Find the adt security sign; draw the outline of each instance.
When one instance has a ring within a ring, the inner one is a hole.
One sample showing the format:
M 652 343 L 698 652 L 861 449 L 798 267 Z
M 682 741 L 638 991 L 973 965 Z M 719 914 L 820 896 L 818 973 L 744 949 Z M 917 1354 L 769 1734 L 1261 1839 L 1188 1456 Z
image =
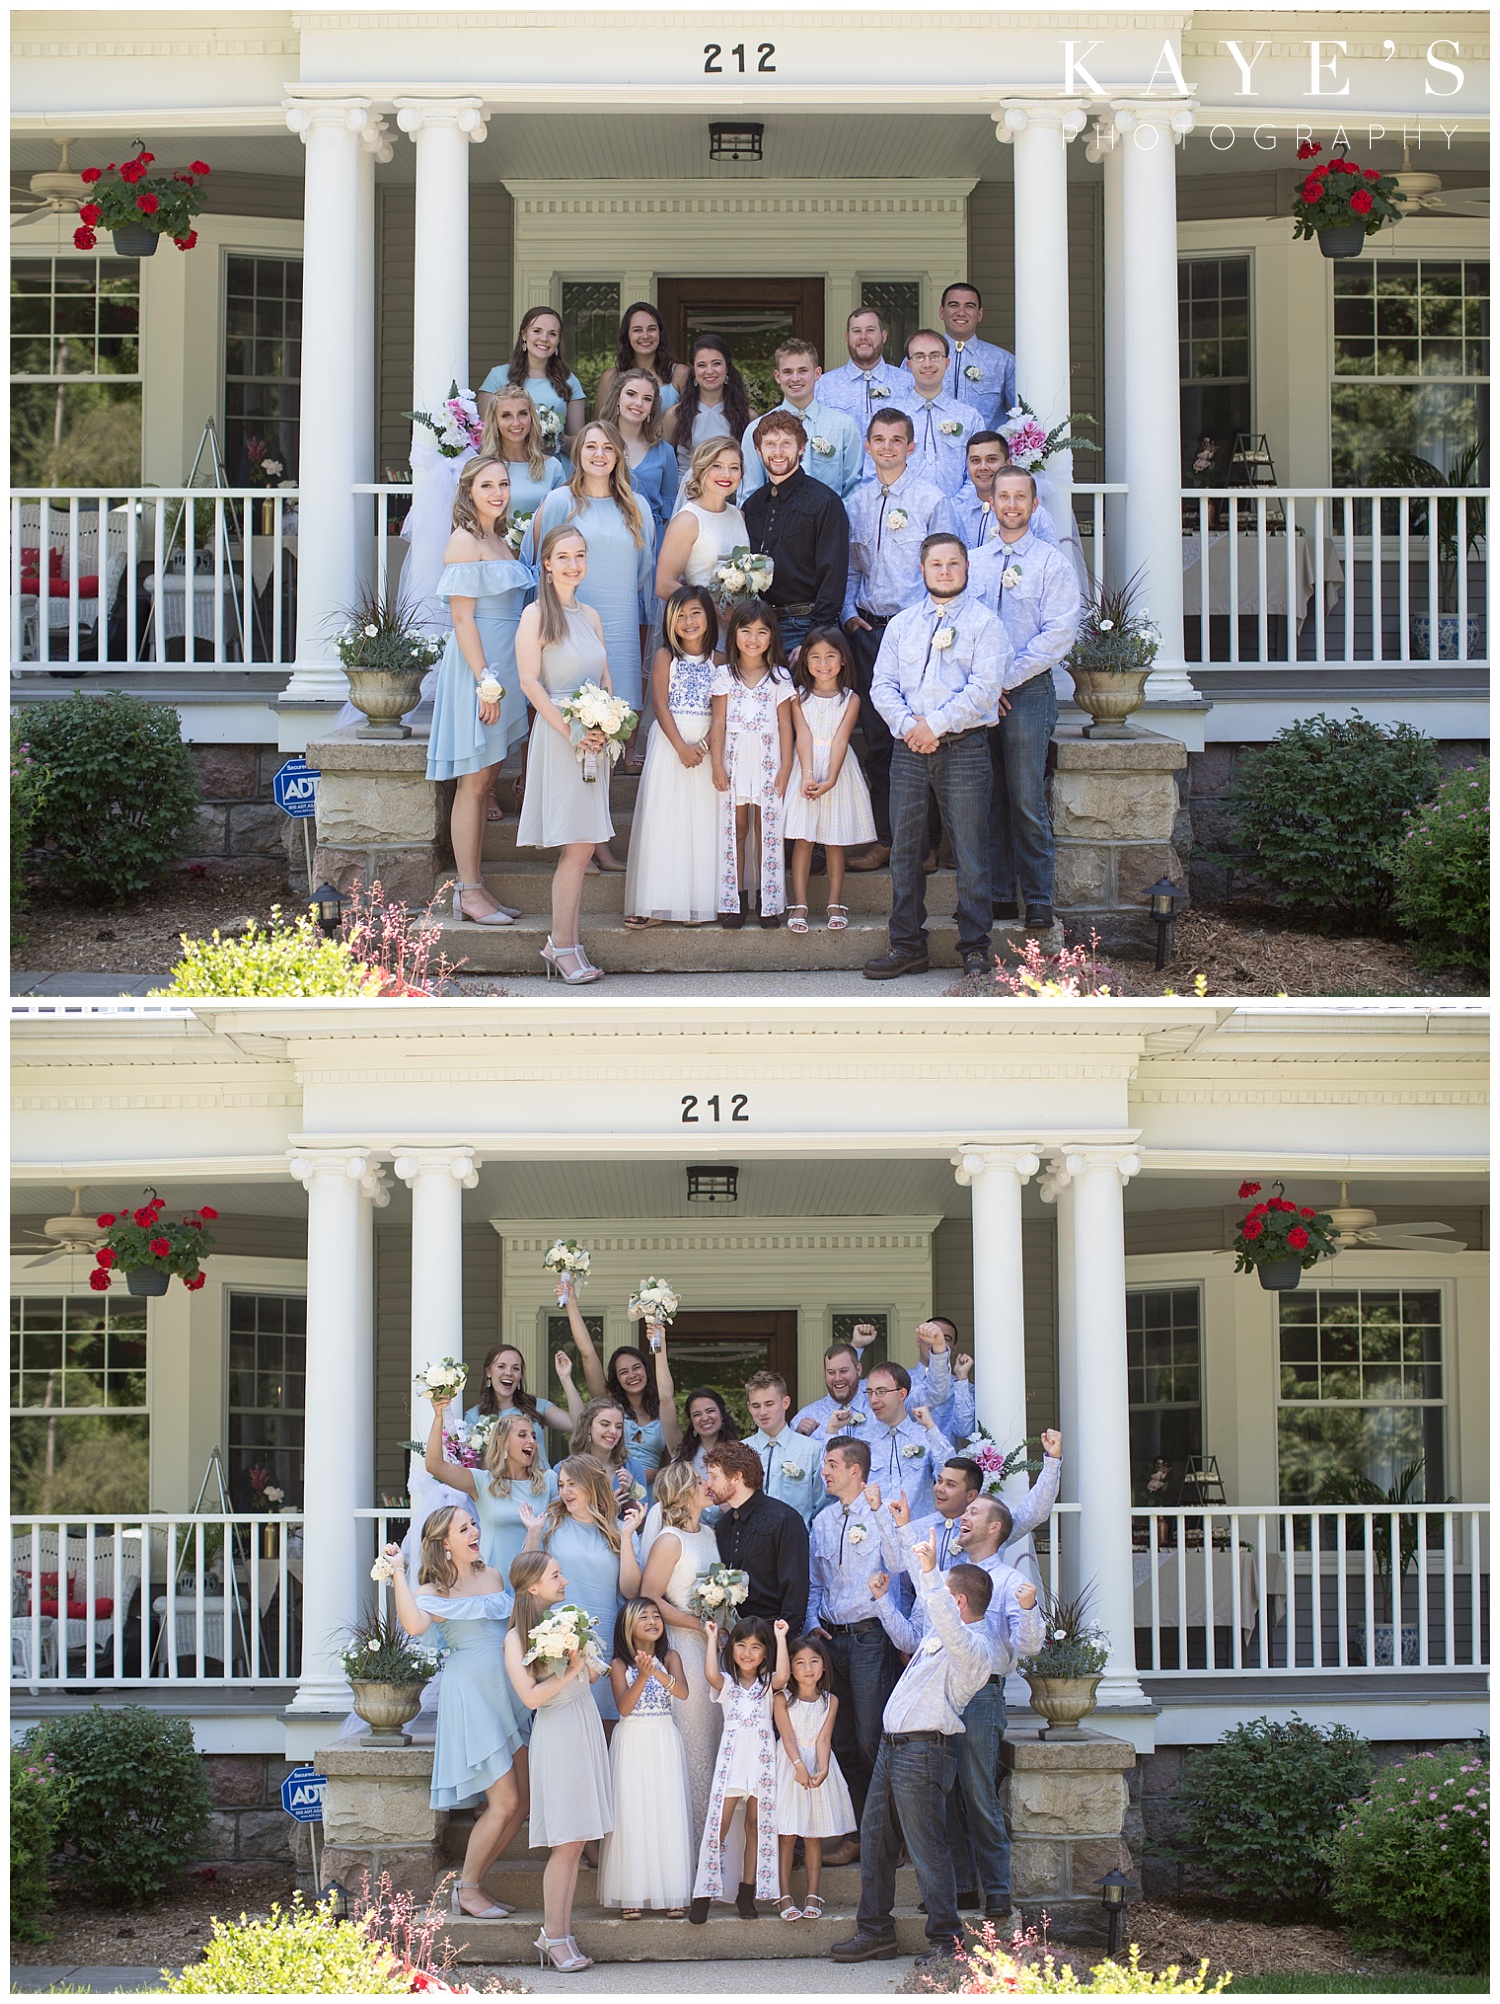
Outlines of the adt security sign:
M 276 774 L 273 781 L 273 794 L 277 805 L 288 815 L 295 818 L 313 817 L 316 809 L 316 786 L 322 774 L 309 766 L 303 757 L 295 757 L 288 760 Z
M 310 1766 L 302 1766 L 293 1770 L 281 1786 L 281 1798 L 284 1810 L 300 1823 L 322 1822 L 326 1777 L 319 1774 Z

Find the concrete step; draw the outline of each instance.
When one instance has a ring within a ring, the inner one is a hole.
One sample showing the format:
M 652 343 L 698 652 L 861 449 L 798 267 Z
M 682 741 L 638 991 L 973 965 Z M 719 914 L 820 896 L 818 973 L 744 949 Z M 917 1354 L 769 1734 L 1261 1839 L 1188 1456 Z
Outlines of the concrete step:
M 518 816 L 508 813 L 503 821 L 486 823 L 482 855 L 486 864 L 512 859 L 549 859 L 548 868 L 555 867 L 555 853 L 530 847 L 522 849 L 517 846 Z M 633 802 L 627 806 L 612 800 L 612 816 L 615 832 L 612 842 L 615 854 L 623 861 L 628 851 L 629 832 L 633 819 Z
M 491 1897 L 527 1912 L 540 1909 L 542 1876 L 547 1854 L 540 1850 L 517 1856 L 513 1845 L 485 1876 L 484 1885 Z M 819 1888 L 831 1911 L 855 1911 L 860 1895 L 860 1869 L 857 1864 L 824 1868 Z M 895 1896 L 897 1905 L 915 1908 L 920 1896 L 914 1869 L 908 1865 L 897 1871 Z M 461 1866 L 468 1829 L 446 1834 L 443 1851 L 455 1869 Z M 579 1903 L 596 1902 L 597 1884 L 595 1870 L 586 1863 L 581 1866 L 577 1896 Z M 806 1883 L 805 1868 L 794 1867 L 792 1886 L 794 1894 L 804 1892 Z
M 888 949 L 888 933 L 884 919 L 873 913 L 853 914 L 848 929 L 831 933 L 819 922 L 805 935 L 791 935 L 784 926 L 763 930 L 752 914 L 738 931 L 711 925 L 627 928 L 617 914 L 592 913 L 585 907 L 582 941 L 589 958 L 605 972 L 775 973 L 859 968 Z M 466 973 L 535 974 L 542 970 L 539 956 L 551 923 L 545 915 L 527 914 L 508 927 L 487 927 L 445 919 L 440 928 L 440 948 L 454 968 Z M 957 929 L 953 918 L 933 913 L 929 925 L 929 956 L 933 966 L 957 968 Z
M 493 895 L 504 905 L 529 913 L 546 913 L 550 907 L 550 888 L 556 860 L 546 852 L 524 851 L 515 856 L 485 862 L 484 880 Z M 891 878 L 888 870 L 845 873 L 842 898 L 852 916 L 873 917 L 884 923 L 891 906 Z M 624 872 L 585 876 L 582 908 L 585 914 L 624 913 Z M 951 917 L 956 909 L 956 873 L 942 869 L 927 880 L 927 909 L 931 916 Z M 829 885 L 826 875 L 811 878 L 808 894 L 810 927 L 821 927 L 826 921 Z M 621 854 L 624 845 L 616 843 L 615 854 Z
M 831 1903 L 818 1922 L 782 1923 L 772 1903 L 762 1902 L 757 1920 L 741 1921 L 732 1905 L 714 1904 L 704 1927 L 654 1913 L 626 1922 L 617 1911 L 584 1904 L 582 1883 L 575 1906 L 573 1933 L 582 1952 L 600 1962 L 670 1962 L 722 1960 L 823 1959 L 835 1941 L 846 1939 L 854 1932 L 854 1904 L 838 1912 Z M 542 1927 L 540 1909 L 499 1922 L 448 1917 L 439 1935 L 453 1944 L 458 1963 L 521 1966 L 536 1962 L 534 1942 Z M 919 1954 L 927 1948 L 923 1917 L 912 1908 L 896 1908 L 897 1947 L 902 1954 Z

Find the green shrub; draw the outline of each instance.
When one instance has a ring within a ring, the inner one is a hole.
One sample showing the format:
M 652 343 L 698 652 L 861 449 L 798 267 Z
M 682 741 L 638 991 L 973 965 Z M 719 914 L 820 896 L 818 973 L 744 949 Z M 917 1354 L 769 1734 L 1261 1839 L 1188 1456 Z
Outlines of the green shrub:
M 36 837 L 36 831 L 47 790 L 47 773 L 33 753 L 29 735 L 29 722 L 11 719 L 10 834 L 10 875 L 12 912 L 20 911 L 26 901 L 23 868 Z
M 1320 715 L 1290 725 L 1271 744 L 1242 756 L 1225 804 L 1238 823 L 1232 858 L 1263 894 L 1321 930 L 1337 921 L 1378 929 L 1388 924 L 1393 882 L 1389 859 L 1392 834 L 1405 815 L 1433 795 L 1440 775 L 1434 743 L 1404 723 L 1388 729 L 1365 719 L 1356 711 L 1347 721 Z
M 289 1913 L 274 1904 L 268 1919 L 252 1921 L 242 1914 L 237 1924 L 215 1919 L 202 1959 L 166 1982 L 168 1994 L 398 1994 L 411 1992 L 411 1975 L 390 1947 L 357 1924 L 336 1922 L 327 1909 L 306 1907 L 297 1894 Z
M 71 1883 L 102 1901 L 141 1901 L 170 1881 L 193 1859 L 206 1833 L 211 1807 L 210 1793 L 188 1719 L 129 1706 L 105 1710 L 96 1705 L 87 1711 L 34 1730 L 25 1743 L 29 1753 L 53 1757 L 58 1774 L 72 1785 L 58 1830 L 61 1867 Z
M 915 1968 L 896 1988 L 906 1994 L 957 1992 L 964 1994 L 1100 1994 L 1219 1995 L 1230 1981 L 1228 1972 L 1209 1984 L 1207 1959 L 1201 1961 L 1195 1974 L 1188 1974 L 1175 1964 L 1158 1974 L 1139 1968 L 1140 1948 L 1132 1943 L 1125 1963 L 1110 1959 L 1093 1966 L 1089 1978 L 1079 1979 L 1068 1962 L 1060 1963 L 1030 1934 L 1022 1946 L 1000 1945 L 989 1929 L 957 1956 L 931 1968 Z
M 225 941 L 216 929 L 209 940 L 181 938 L 182 956 L 173 968 L 171 986 L 152 994 L 188 997 L 361 997 L 379 994 L 385 982 L 381 972 L 358 959 L 346 941 L 322 938 L 307 914 L 292 925 L 281 924 L 279 910 L 274 908 L 270 928 L 251 927 L 243 936 Z
M 78 693 L 59 703 L 34 706 L 27 723 L 32 756 L 46 772 L 45 807 L 37 835 L 45 841 L 38 861 L 49 881 L 64 890 L 116 899 L 148 889 L 191 845 L 200 798 L 191 751 L 181 738 L 179 714 L 173 705 L 146 703 L 124 694 L 101 696 Z
M 1215 1746 L 1193 1754 L 1185 1764 L 1182 1804 L 1195 1853 L 1176 1855 L 1211 1872 L 1227 1896 L 1267 1909 L 1294 1914 L 1313 1914 L 1326 1905 L 1328 1884 L 1326 1846 L 1345 1810 L 1370 1784 L 1373 1763 L 1367 1742 L 1341 1724 L 1324 1730 L 1295 1715 L 1283 1724 L 1263 1717 L 1230 1730 Z
M 1355 1801 L 1328 1844 L 1333 1904 L 1365 1949 L 1396 1948 L 1435 1966 L 1476 1973 L 1486 1965 L 1489 1933 L 1489 1749 L 1469 1744 L 1411 1757 L 1378 1773 L 1366 1799 Z
M 49 1754 L 11 1751 L 10 1794 L 10 1882 L 12 1933 L 18 1939 L 38 1941 L 48 1937 L 33 1917 L 48 1904 L 47 1866 L 57 1844 L 56 1830 L 72 1786 L 59 1774 L 55 1758 Z
M 1488 759 L 1449 774 L 1432 798 L 1408 815 L 1408 826 L 1391 855 L 1395 917 L 1403 932 L 1411 935 L 1413 948 L 1420 965 L 1440 966 L 1457 961 L 1485 970 L 1489 965 L 1489 834 Z

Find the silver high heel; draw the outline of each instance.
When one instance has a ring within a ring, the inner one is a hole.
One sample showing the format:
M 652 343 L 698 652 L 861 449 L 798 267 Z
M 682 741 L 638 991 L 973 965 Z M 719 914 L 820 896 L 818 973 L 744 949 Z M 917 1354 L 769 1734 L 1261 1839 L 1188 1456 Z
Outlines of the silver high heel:
M 562 1973 L 574 1973 L 593 1965 L 593 1959 L 583 1955 L 571 1935 L 556 1939 L 547 1937 L 543 1928 L 534 1943 L 539 1955 L 539 1966 L 544 1967 L 549 1959 L 555 1969 Z
M 549 981 L 554 971 L 569 985 L 588 984 L 600 978 L 602 971 L 592 966 L 580 946 L 557 948 L 550 936 L 540 954 L 547 966 Z M 573 956 L 575 964 L 571 970 L 562 964 L 562 956 Z
M 462 908 L 462 898 L 464 891 L 485 888 L 481 883 L 469 884 L 455 882 L 453 886 L 453 901 L 452 910 L 455 921 L 488 926 L 510 925 L 519 914 L 499 904 L 494 912 L 475 918 L 465 913 Z
M 460 1880 L 454 1883 L 451 1898 L 451 1911 L 453 1915 L 475 1920 L 505 1919 L 512 1916 L 515 1909 L 505 1904 L 496 1902 L 476 1913 L 462 1907 L 460 1897 L 461 1890 L 483 1890 L 482 1886 Z

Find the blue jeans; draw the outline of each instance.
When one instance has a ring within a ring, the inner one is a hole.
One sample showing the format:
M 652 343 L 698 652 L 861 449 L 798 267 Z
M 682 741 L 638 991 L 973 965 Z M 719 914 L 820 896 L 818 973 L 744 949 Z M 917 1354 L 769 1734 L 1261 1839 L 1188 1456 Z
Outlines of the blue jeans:
M 964 1736 L 956 1740 L 957 1785 L 950 1799 L 948 1823 L 950 1846 L 963 1887 L 981 1890 L 987 1912 L 1010 1911 L 1011 1844 L 1001 1808 L 998 1789 L 999 1751 L 1007 1723 L 1003 1684 L 991 1682 L 980 1689 L 963 1712 Z
M 860 1935 L 889 1939 L 894 1935 L 895 1876 L 903 1838 L 926 1906 L 926 1934 L 930 1944 L 948 1954 L 962 1942 L 953 1861 L 947 1838 L 947 1799 L 955 1784 L 956 1760 L 951 1742 L 938 1738 L 895 1745 L 883 1735 L 861 1824 L 861 1894 L 856 1927 Z
M 881 1623 L 877 1620 L 829 1636 L 826 1646 L 834 1691 L 840 1701 L 833 1743 L 850 1790 L 856 1817 L 862 1814 L 879 1748 L 884 1706 L 900 1676 L 900 1667 L 892 1645 Z
M 796 648 L 802 645 L 813 624 L 811 616 L 805 615 L 794 616 L 778 614 L 778 623 L 784 646 L 788 656 Z
M 1010 709 L 989 734 L 994 776 L 990 826 L 994 904 L 1017 903 L 1024 908 L 1051 907 L 1054 883 L 1054 842 L 1045 789 L 1047 752 L 1057 723 L 1058 703 L 1051 670 L 1038 674 L 1009 693 Z
M 957 870 L 958 949 L 961 956 L 989 953 L 993 903 L 988 849 L 992 786 L 991 759 L 983 728 L 941 739 L 935 753 L 918 755 L 898 740 L 892 749 L 890 787 L 892 910 L 889 931 L 891 947 L 917 954 L 927 950 L 924 860 L 928 846 L 928 793 L 935 795 L 953 848 Z

